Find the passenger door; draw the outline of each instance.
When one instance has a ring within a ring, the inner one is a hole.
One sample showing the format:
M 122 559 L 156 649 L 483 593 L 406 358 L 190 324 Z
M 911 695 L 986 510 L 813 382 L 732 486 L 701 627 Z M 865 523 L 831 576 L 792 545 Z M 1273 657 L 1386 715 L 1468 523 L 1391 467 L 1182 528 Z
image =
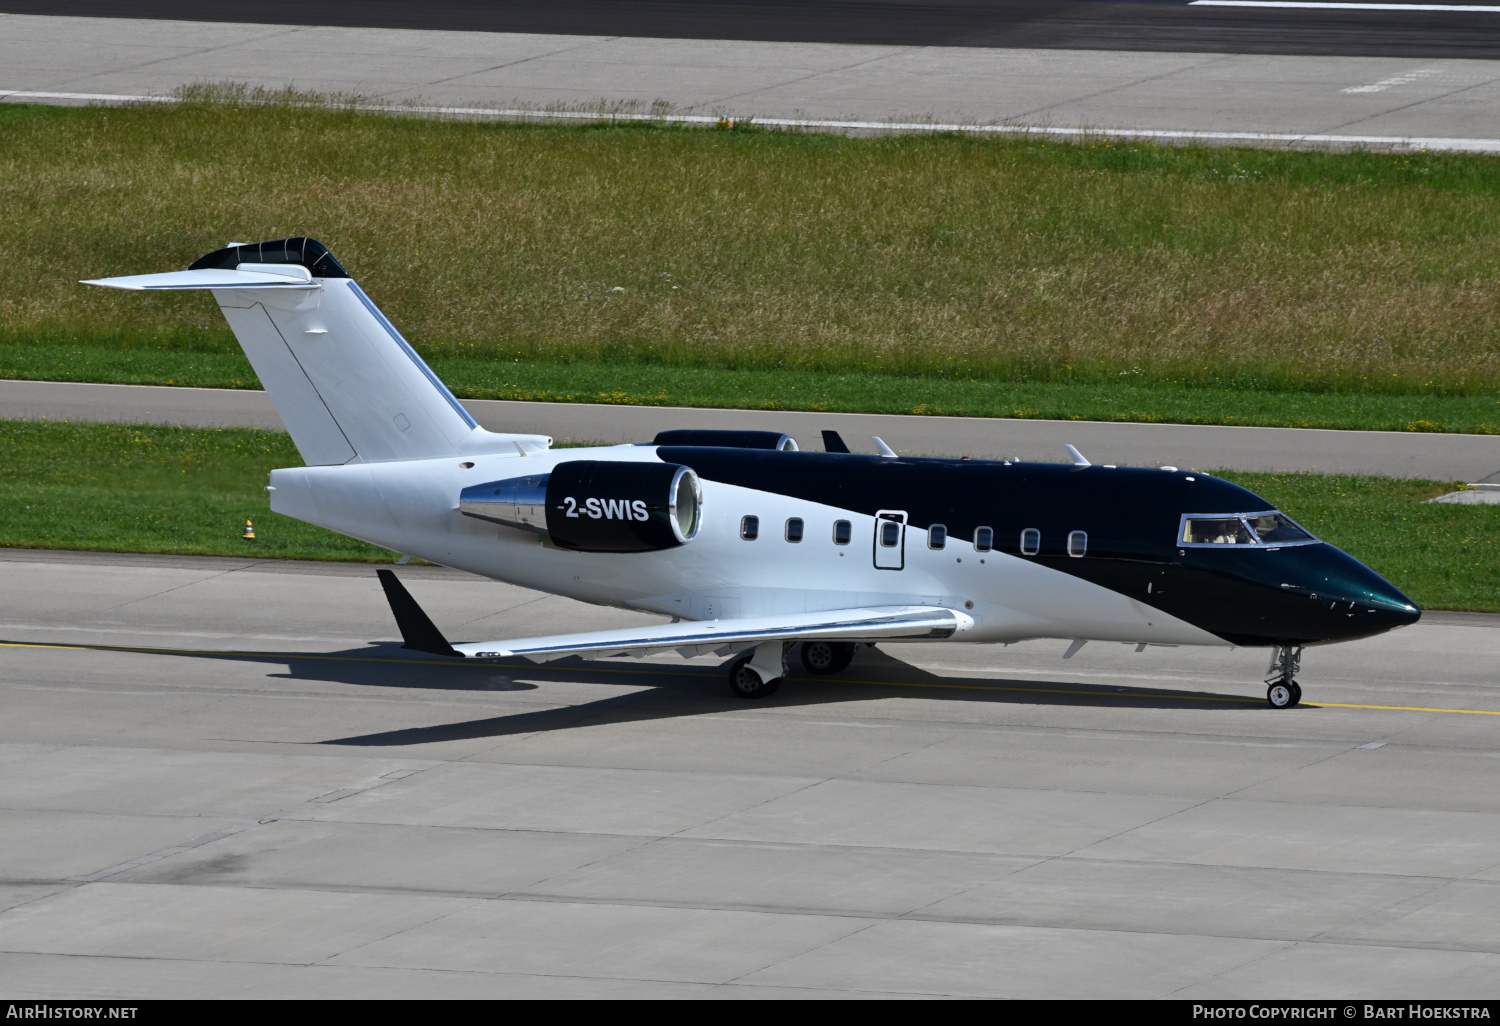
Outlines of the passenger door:
M 879 569 L 904 570 L 904 542 L 907 515 L 905 511 L 878 511 L 875 519 L 873 540 L 874 566 Z

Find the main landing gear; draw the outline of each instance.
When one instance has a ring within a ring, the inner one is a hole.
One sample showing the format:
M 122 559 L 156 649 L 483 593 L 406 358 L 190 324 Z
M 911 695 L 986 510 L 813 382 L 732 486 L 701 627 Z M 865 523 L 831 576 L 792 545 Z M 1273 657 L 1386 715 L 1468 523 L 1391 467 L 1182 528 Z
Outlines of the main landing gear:
M 756 670 L 749 666 L 753 658 L 748 656 L 736 660 L 730 668 L 729 679 L 731 691 L 738 697 L 746 699 L 759 699 L 768 697 L 778 690 L 781 682 L 779 678 L 768 681 L 764 681 Z
M 788 653 L 793 643 L 776 641 L 759 644 L 750 654 L 735 661 L 731 666 L 729 674 L 730 689 L 737 697 L 748 699 L 759 699 L 768 697 L 778 691 L 782 678 L 788 674 Z
M 1301 645 L 1279 645 L 1274 649 L 1268 670 L 1267 702 L 1272 708 L 1283 709 L 1299 705 L 1303 690 L 1294 678 L 1300 667 Z
M 825 675 L 840 672 L 851 664 L 857 645 L 851 642 L 810 641 L 797 646 L 795 642 L 767 642 L 756 647 L 751 654 L 734 661 L 729 672 L 730 690 L 738 697 L 748 699 L 762 699 L 776 692 L 789 670 L 789 658 L 794 647 L 800 647 L 800 658 L 803 666 L 810 674 Z
M 826 675 L 840 672 L 849 666 L 855 654 L 856 646 L 854 642 L 810 641 L 802 644 L 800 654 L 802 665 L 812 675 Z

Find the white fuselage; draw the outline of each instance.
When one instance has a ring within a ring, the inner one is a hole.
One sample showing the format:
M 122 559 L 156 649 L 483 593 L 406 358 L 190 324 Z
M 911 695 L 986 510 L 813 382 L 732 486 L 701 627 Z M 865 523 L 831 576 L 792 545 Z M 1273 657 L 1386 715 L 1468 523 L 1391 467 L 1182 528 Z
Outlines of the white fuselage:
M 458 509 L 461 489 L 481 482 L 547 472 L 557 463 L 581 459 L 659 463 L 654 446 L 630 446 L 482 455 L 273 470 L 271 477 L 272 510 L 422 559 L 504 581 L 589 602 L 695 620 L 705 620 L 906 604 L 940 606 L 965 611 L 976 623 L 953 640 L 1003 642 L 1042 637 L 1170 645 L 1227 645 L 1217 636 L 1105 587 L 999 551 L 977 552 L 970 543 L 951 539 L 943 549 L 928 548 L 926 531 L 906 530 L 899 570 L 875 566 L 876 518 L 782 495 L 704 480 L 701 530 L 691 543 L 659 551 L 634 553 L 581 553 L 545 544 L 538 534 L 465 516 Z M 787 519 L 796 517 L 806 524 L 802 542 L 789 542 L 783 530 Z M 748 542 L 739 534 L 743 516 L 759 517 L 759 538 Z M 835 545 L 833 527 L 837 520 L 852 521 L 851 543 Z

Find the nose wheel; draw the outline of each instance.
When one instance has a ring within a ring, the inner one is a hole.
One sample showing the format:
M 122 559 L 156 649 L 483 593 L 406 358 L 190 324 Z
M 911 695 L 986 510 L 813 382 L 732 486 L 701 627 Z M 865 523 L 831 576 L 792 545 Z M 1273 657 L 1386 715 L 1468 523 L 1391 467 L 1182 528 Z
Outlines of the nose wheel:
M 1294 707 L 1300 703 L 1303 690 L 1293 677 L 1300 669 L 1301 645 L 1279 645 L 1274 650 L 1268 670 L 1270 677 L 1267 681 L 1267 702 L 1272 708 L 1281 709 Z
M 1269 685 L 1267 692 L 1267 702 L 1273 708 L 1281 709 L 1293 707 L 1300 703 L 1302 695 L 1302 690 L 1299 684 L 1294 681 L 1278 682 Z

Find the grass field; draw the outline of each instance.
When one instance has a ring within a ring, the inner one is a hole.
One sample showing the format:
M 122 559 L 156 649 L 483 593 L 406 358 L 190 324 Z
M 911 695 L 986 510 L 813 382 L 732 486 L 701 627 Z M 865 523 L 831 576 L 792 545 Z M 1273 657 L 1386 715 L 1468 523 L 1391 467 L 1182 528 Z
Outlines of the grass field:
M 188 104 L 175 108 L 0 107 L 0 375 L 125 380 L 150 363 L 145 380 L 245 379 L 231 336 L 208 296 L 126 295 L 76 286 L 78 278 L 179 267 L 226 242 L 308 234 L 323 239 L 460 392 L 695 401 L 698 394 L 746 405 L 1077 416 L 1500 432 L 1500 162 L 1485 156 L 1304 153 L 914 136 L 882 138 L 668 128 L 483 124 L 272 105 Z
M 270 512 L 264 488 L 269 468 L 302 464 L 287 435 L 276 432 L 0 421 L 0 443 L 9 456 L 0 468 L 0 546 L 266 556 L 288 558 L 391 561 L 394 554 Z M 1424 607 L 1500 612 L 1500 507 L 1425 504 L 1423 500 L 1451 489 L 1448 483 L 1345 476 L 1226 473 L 1222 475 L 1252 489 L 1323 537 L 1374 567 Z M 240 538 L 245 519 L 253 519 L 258 539 L 250 544 Z
M 256 556 L 288 558 L 391 562 L 397 554 L 270 512 L 265 486 L 270 468 L 303 465 L 287 434 L 269 431 L 142 428 L 123 425 L 0 421 L 0 445 L 7 456 L 0 465 L 0 545 L 12 547 Z M 252 543 L 241 538 L 246 519 L 252 520 L 258 538 Z

